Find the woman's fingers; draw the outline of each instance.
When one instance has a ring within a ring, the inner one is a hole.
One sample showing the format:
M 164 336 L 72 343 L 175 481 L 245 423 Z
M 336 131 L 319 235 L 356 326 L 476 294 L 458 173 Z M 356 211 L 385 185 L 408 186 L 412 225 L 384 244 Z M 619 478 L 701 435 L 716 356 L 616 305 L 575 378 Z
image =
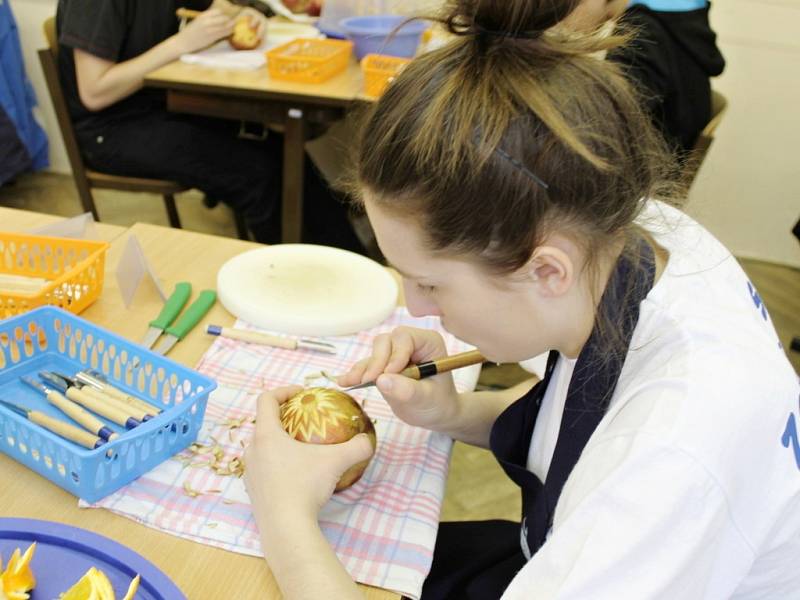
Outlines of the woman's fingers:
M 371 457 L 373 453 L 373 447 L 369 437 L 365 434 L 358 434 L 346 442 L 330 446 L 323 446 L 321 452 L 330 453 L 331 467 L 331 472 L 336 475 L 336 480 L 350 467 Z
M 447 352 L 444 342 L 439 334 L 431 331 L 408 327 L 400 327 L 387 334 L 381 334 L 374 339 L 372 355 L 355 363 L 348 372 L 338 378 L 337 382 L 340 386 L 347 387 L 375 380 L 378 376 L 384 373 L 399 373 L 412 363 L 422 362 L 446 356 Z
M 380 374 L 384 372 L 387 363 L 392 352 L 392 337 L 388 334 L 381 334 L 374 339 L 373 346 L 373 351 L 368 364 L 362 375 L 360 383 L 372 381 Z
M 299 386 L 287 386 L 264 392 L 260 395 L 257 401 L 257 411 L 255 427 L 255 431 L 256 435 L 262 435 L 279 428 L 283 432 L 280 422 L 280 405 L 297 393 L 303 389 Z

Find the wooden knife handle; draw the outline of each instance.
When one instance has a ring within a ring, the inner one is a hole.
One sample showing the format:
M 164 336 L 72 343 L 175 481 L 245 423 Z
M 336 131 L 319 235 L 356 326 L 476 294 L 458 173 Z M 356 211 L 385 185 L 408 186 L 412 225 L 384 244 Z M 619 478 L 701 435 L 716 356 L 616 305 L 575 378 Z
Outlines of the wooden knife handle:
M 98 434 L 105 426 L 105 424 L 76 403 L 69 400 L 57 391 L 51 390 L 47 395 L 47 400 L 75 421 L 94 434 Z
M 477 350 L 474 350 L 453 355 L 409 367 L 402 371 L 401 375 L 418 380 L 433 375 L 484 362 L 486 358 Z
M 201 14 L 201 11 L 184 8 L 178 8 L 176 11 L 176 17 L 181 18 L 191 19 L 195 18 Z
M 29 420 L 62 437 L 89 449 L 93 449 L 98 447 L 104 443 L 100 438 L 86 431 L 65 422 L 49 416 L 44 413 L 37 411 L 29 411 L 28 416 Z
M 69 388 L 67 391 L 67 397 L 77 403 L 97 414 L 102 416 L 118 424 L 129 428 L 136 425 L 130 422 L 132 417 L 114 406 L 112 406 L 89 395 L 76 388 Z
M 140 421 L 144 420 L 149 413 L 118 398 L 105 393 L 95 388 L 86 386 L 78 390 L 83 394 L 90 396 L 100 402 L 103 402 L 116 409 Z

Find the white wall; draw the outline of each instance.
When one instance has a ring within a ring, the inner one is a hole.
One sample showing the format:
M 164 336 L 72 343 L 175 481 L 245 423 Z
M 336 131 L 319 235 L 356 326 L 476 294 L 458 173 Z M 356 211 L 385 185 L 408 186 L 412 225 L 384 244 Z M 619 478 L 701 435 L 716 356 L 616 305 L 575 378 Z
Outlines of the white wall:
M 737 255 L 763 259 L 800 267 L 800 246 L 788 231 L 800 215 L 800 57 L 800 0 L 715 0 L 710 16 L 728 63 L 725 74 L 713 83 L 729 100 L 729 110 L 717 132 L 715 140 L 690 194 L 688 210 L 714 233 Z M 42 119 L 50 136 L 52 169 L 67 172 L 68 164 L 35 51 L 45 44 L 40 24 L 55 11 L 57 0 L 5 0 L 10 2 L 19 26 L 26 66 L 40 101 Z
M 719 37 L 720 46 L 727 60 L 726 72 L 713 84 L 729 100 L 729 109 L 717 131 L 716 138 L 691 191 L 688 210 L 739 256 L 757 258 L 800 267 L 800 245 L 789 231 L 800 216 L 800 46 L 800 2 L 796 0 L 715 0 L 710 17 Z
M 39 102 L 37 115 L 48 133 L 50 145 L 50 162 L 52 171 L 69 172 L 69 165 L 63 143 L 39 62 L 37 50 L 46 46 L 42 26 L 46 18 L 55 14 L 57 0 L 4 0 L 9 2 L 17 22 L 27 74 L 33 85 Z

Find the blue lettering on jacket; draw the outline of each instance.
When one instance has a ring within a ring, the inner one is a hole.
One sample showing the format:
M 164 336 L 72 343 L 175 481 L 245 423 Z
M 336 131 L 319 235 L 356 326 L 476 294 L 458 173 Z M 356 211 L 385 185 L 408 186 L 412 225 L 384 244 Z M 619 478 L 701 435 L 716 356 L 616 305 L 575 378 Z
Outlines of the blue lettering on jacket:
M 756 308 L 760 310 L 762 316 L 765 321 L 769 319 L 768 313 L 766 307 L 763 302 L 759 294 L 751 282 L 747 282 L 749 292 L 752 299 L 754 303 Z
M 797 420 L 794 413 L 790 413 L 782 438 L 782 443 L 784 447 L 793 449 L 795 460 L 798 470 L 800 470 L 800 439 L 798 436 Z

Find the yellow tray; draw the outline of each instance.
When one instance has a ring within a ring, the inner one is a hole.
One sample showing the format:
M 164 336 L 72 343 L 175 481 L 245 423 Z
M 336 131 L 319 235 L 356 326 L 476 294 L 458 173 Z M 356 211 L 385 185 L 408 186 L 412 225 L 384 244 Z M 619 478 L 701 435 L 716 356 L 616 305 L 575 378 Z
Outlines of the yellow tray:
M 105 256 L 109 244 L 104 242 L 0 232 L 0 318 L 6 318 L 20 314 L 43 305 L 58 306 L 77 315 L 97 299 L 103 287 Z
M 298 38 L 266 52 L 269 73 L 272 78 L 307 83 L 322 83 L 345 70 L 352 52 L 353 42 L 346 40 L 313 39 Z
M 407 64 L 411 62 L 411 59 L 397 57 L 377 54 L 368 54 L 361 60 L 361 66 L 364 77 L 364 91 L 365 95 L 375 98 L 379 98 L 384 92 L 389 83 L 398 75 Z

